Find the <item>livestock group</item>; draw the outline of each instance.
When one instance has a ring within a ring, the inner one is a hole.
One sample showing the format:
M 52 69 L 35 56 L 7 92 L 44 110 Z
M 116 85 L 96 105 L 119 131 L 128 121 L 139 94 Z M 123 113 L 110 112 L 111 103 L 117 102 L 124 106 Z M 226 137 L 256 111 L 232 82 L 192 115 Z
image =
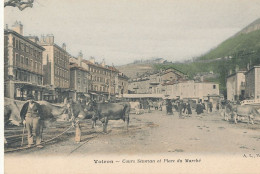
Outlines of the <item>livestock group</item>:
M 72 124 L 76 129 L 76 136 L 80 136 L 80 124 L 83 119 L 91 119 L 93 129 L 96 125 L 96 121 L 101 121 L 103 128 L 103 132 L 107 133 L 107 127 L 109 120 L 123 120 L 125 124 L 125 128 L 127 131 L 130 120 L 129 113 L 140 115 L 146 113 L 156 112 L 160 116 L 178 116 L 178 118 L 188 118 L 196 115 L 209 116 L 213 113 L 218 114 L 224 118 L 224 120 L 230 120 L 236 123 L 246 118 L 247 118 L 248 122 L 254 124 L 256 118 L 260 116 L 257 106 L 247 105 L 242 105 L 223 100 L 218 102 L 214 109 L 211 101 L 202 102 L 202 101 L 195 102 L 192 100 L 168 99 L 152 100 L 146 99 L 134 101 L 128 101 L 124 99 L 112 101 L 106 101 L 98 102 L 92 99 L 80 98 L 77 102 L 70 99 L 61 104 L 51 104 L 45 101 L 35 102 L 29 95 L 28 102 L 17 101 L 9 99 L 5 99 L 5 106 L 4 115 L 5 127 L 11 124 L 16 126 L 24 125 L 24 129 L 26 128 L 28 136 L 28 146 L 31 147 L 34 143 L 34 138 L 36 141 L 36 145 L 41 148 L 41 141 L 44 122 L 49 120 L 61 122 L 72 122 Z M 76 141 L 80 141 L 80 137 L 79 139 Z

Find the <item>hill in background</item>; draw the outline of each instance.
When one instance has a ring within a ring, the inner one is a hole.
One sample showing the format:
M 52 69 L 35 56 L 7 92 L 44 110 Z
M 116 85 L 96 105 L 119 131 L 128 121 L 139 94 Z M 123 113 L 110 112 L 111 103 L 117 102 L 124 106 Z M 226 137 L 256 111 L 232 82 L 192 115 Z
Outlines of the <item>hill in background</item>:
M 121 66 L 120 65 L 119 70 L 123 72 L 128 76 L 132 78 L 136 77 L 136 74 L 141 74 L 147 71 L 152 71 L 154 70 L 171 68 L 172 67 L 181 71 L 187 74 L 191 79 L 197 74 L 201 72 L 213 72 L 217 74 L 217 78 L 207 79 L 209 81 L 216 82 L 220 84 L 220 89 L 223 94 L 226 90 L 226 78 L 230 71 L 235 71 L 235 69 L 246 69 L 248 65 L 252 66 L 260 64 L 260 18 L 259 18 L 236 34 L 223 42 L 215 48 L 211 50 L 202 56 L 192 61 L 184 63 L 161 63 L 151 64 L 153 63 L 145 64 L 132 64 Z

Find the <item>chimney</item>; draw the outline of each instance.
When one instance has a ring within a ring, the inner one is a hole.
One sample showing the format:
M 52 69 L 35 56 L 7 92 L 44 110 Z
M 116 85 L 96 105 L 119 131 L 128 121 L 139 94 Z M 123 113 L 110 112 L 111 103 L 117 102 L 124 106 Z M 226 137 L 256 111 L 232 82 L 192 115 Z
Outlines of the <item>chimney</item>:
M 94 57 L 90 57 L 90 60 L 89 61 L 94 64 L 95 64 L 95 58 Z
M 78 59 L 80 67 L 82 66 L 83 54 L 81 50 L 80 51 L 78 57 Z
M 45 36 L 42 34 L 40 38 L 40 43 L 45 43 Z
M 54 38 L 53 34 L 48 34 L 45 38 L 45 42 L 51 45 L 55 44 L 54 43 Z
M 20 22 L 16 21 L 12 27 L 12 30 L 20 34 L 21 35 L 23 35 L 23 26 L 21 22 L 19 21 Z
M 66 44 L 64 42 L 62 45 L 62 50 L 63 48 L 66 52 Z
M 233 71 L 232 70 L 231 68 L 229 71 L 229 75 L 231 75 Z
M 101 66 L 105 67 L 105 60 L 103 58 L 101 65 Z
M 28 36 L 27 38 L 33 42 L 38 43 L 39 39 L 37 36 Z

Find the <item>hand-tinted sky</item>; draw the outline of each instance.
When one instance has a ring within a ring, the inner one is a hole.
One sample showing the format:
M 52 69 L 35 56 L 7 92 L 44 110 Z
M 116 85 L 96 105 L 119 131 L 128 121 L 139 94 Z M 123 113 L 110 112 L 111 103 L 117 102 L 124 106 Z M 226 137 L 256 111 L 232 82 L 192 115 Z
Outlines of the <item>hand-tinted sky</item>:
M 137 59 L 144 59 L 156 57 L 162 57 L 170 61 L 179 61 L 188 59 L 203 54 L 240 30 L 256 19 L 260 17 L 260 0 L 156 0 L 35 0 L 34 7 L 20 11 L 16 8 L 6 6 L 4 14 L 5 22 L 9 27 L 17 20 L 22 22 L 24 26 L 24 35 L 29 35 L 54 34 L 56 44 L 61 45 L 64 41 L 67 45 L 67 49 L 71 55 L 77 56 L 79 51 L 82 50 L 85 60 L 94 55 L 98 61 L 105 59 L 106 63 L 118 65 L 132 62 Z

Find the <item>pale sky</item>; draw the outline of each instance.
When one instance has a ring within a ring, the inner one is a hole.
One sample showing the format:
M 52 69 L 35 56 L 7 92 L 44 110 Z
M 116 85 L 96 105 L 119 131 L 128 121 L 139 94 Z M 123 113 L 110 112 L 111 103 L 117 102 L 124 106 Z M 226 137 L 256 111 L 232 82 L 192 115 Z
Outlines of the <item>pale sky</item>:
M 205 53 L 255 20 L 260 17 L 260 0 L 35 0 L 34 7 L 19 11 L 17 8 L 9 7 L 4 8 L 4 23 L 9 25 L 9 29 L 16 20 L 21 21 L 24 26 L 24 35 L 30 35 L 52 34 L 55 36 L 55 42 L 61 46 L 63 42 L 66 43 L 68 52 L 76 57 L 81 49 L 86 60 L 93 55 L 97 61 L 105 60 L 107 64 L 119 65 L 129 63 L 137 59 L 145 59 L 157 57 L 162 57 L 169 61 L 180 61 L 190 59 Z

